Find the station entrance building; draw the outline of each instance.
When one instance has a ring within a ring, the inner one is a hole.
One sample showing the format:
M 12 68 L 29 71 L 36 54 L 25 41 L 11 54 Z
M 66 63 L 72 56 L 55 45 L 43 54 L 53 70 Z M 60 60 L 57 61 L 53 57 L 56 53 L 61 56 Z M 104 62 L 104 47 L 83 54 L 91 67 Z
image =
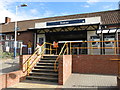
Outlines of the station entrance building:
M 111 55 L 115 54 L 114 48 L 111 48 L 114 47 L 119 47 L 119 43 L 113 42 L 117 40 L 118 42 L 120 35 L 119 37 L 120 31 L 119 24 L 113 25 L 112 29 L 110 26 L 112 25 L 102 25 L 102 21 L 100 16 L 95 16 L 95 17 L 77 18 L 73 19 L 59 20 L 55 21 L 51 21 L 45 22 L 35 23 L 35 28 L 29 28 L 28 30 L 37 32 L 36 33 L 35 35 L 35 39 L 36 43 L 41 43 L 46 42 L 53 43 L 54 41 L 58 41 L 60 49 L 64 45 L 60 43 L 70 42 L 69 43 L 71 42 L 73 47 L 74 48 L 77 47 L 89 47 L 86 49 L 78 49 L 76 48 L 76 50 L 73 49 L 72 55 L 73 54 L 91 54 L 91 50 L 90 47 L 97 47 L 99 48 L 92 51 L 93 55 L 98 55 L 102 54 Z M 110 49 L 101 49 L 98 47 L 111 47 Z M 94 42 L 95 41 L 106 41 L 104 42 Z M 119 50 L 116 50 L 117 54 L 119 54 Z M 90 41 L 94 41 L 91 43 L 88 41 Z
M 28 73 L 27 74 L 27 79 L 44 80 L 56 81 L 60 84 L 64 84 L 65 82 L 71 74 L 72 73 L 97 74 L 118 75 L 118 79 L 119 81 L 120 73 L 120 67 L 118 63 L 120 59 L 120 10 L 110 10 L 112 11 L 107 11 L 91 13 L 62 16 L 54 17 L 39 19 L 20 21 L 18 21 L 17 42 L 17 52 L 20 53 L 20 63 L 22 72 Z M 2 28 L 2 31 L 0 33 L 0 41 L 3 51 L 6 51 L 9 46 L 9 51 L 13 53 L 14 47 L 14 43 L 15 39 L 14 30 L 15 22 L 10 22 L 10 18 L 6 18 L 6 22 L 0 24 L 0 28 Z M 31 40 L 33 53 L 32 55 L 26 55 L 27 53 L 27 44 L 29 40 Z M 53 42 L 57 40 L 59 48 L 55 49 L 53 47 Z M 43 46 L 40 47 L 42 48 L 36 49 L 37 43 Z M 39 53 L 39 49 L 42 51 L 40 52 Z M 56 54 L 58 55 L 53 55 Z
M 30 20 L 18 21 L 18 28 L 19 30 L 17 32 L 17 44 L 18 48 L 17 49 L 18 53 L 23 54 L 27 54 L 27 44 L 29 40 L 31 40 L 33 44 L 33 53 L 35 49 L 37 43 L 41 43 L 45 42 L 54 43 L 52 42 L 56 40 L 60 43 L 71 42 L 94 41 L 116 41 L 120 40 L 120 23 L 119 16 L 120 10 L 113 10 L 111 11 L 107 11 L 91 13 L 80 14 L 64 16 L 55 17 L 39 19 Z M 10 18 L 6 18 L 5 23 L 1 23 L 0 26 L 2 29 L 0 36 L 0 42 L 2 43 L 3 47 L 2 47 L 5 52 L 9 46 L 10 52 L 13 52 L 14 46 L 14 27 L 15 23 L 10 21 Z M 95 47 L 114 47 L 114 45 L 119 48 L 120 44 L 120 43 L 116 43 L 116 45 L 112 42 L 106 42 L 102 43 L 98 42 L 94 42 L 91 44 L 87 42 L 83 43 L 75 44 L 72 45 L 75 47 L 79 46 L 79 47 L 83 46 L 88 47 L 94 46 Z M 95 49 L 92 51 L 96 52 L 93 54 L 113 54 L 114 50 L 112 48 L 111 50 L 107 49 L 101 50 L 102 49 L 96 50 Z M 82 53 L 86 54 L 90 54 L 90 50 L 88 49 L 87 49 L 84 51 L 75 52 L 75 54 L 82 54 Z M 117 53 L 119 53 L 119 50 L 117 49 Z

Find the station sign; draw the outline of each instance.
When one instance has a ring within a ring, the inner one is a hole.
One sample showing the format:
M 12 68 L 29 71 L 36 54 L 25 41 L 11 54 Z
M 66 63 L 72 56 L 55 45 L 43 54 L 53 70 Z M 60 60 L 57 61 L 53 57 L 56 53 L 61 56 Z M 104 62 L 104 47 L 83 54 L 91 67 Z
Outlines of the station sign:
M 83 25 L 96 24 L 101 23 L 101 17 L 99 16 L 97 17 L 91 17 L 83 18 L 69 19 L 59 21 L 55 21 L 41 22 L 35 23 L 35 28 L 47 28 L 56 27 L 60 27 L 63 26 L 61 27 L 66 26 L 72 26 L 79 25 Z
M 72 20 L 62 21 L 52 22 L 48 22 L 47 21 L 46 26 L 51 26 L 60 25 L 73 24 L 81 23 L 85 23 L 85 19 L 78 19 L 76 20 Z

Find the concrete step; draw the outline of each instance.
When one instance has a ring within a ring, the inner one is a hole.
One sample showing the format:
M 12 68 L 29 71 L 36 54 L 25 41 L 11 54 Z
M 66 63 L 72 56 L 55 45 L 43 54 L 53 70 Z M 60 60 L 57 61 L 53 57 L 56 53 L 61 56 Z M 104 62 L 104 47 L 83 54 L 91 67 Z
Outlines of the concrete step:
M 31 80 L 36 80 L 41 81 L 41 80 L 45 81 L 49 81 L 56 82 L 58 81 L 58 78 L 53 77 L 55 78 L 48 77 L 45 77 L 41 76 L 43 77 L 33 76 L 27 76 L 26 79 Z
M 38 65 L 42 65 L 49 66 L 47 65 L 51 66 L 52 65 L 53 66 L 55 62 L 39 62 L 35 65 L 37 66 Z M 56 64 L 58 65 L 58 61 Z
M 57 82 L 58 80 L 58 72 L 55 72 L 54 69 L 54 64 L 56 60 L 57 56 L 43 56 L 43 58 L 38 62 L 37 63 L 30 73 L 28 77 L 27 75 L 27 79 L 32 80 L 41 80 L 50 81 Z M 58 66 L 58 62 L 57 61 L 56 66 Z
M 32 72 L 28 75 L 33 76 L 41 76 L 54 77 L 58 77 L 58 73 L 49 73 L 37 72 Z
M 41 60 L 38 62 L 43 63 L 43 62 L 47 63 L 52 62 L 50 63 L 55 63 L 55 60 Z
M 33 68 L 35 69 L 54 69 L 54 66 L 46 66 L 42 65 L 38 65 Z
M 55 62 L 56 58 L 43 58 L 40 60 L 54 60 Z
M 50 55 L 46 56 L 48 55 L 42 57 L 45 58 L 57 58 L 58 56 L 59 55 L 54 55 L 48 56 Z
M 33 69 L 32 72 L 41 72 L 45 73 L 43 72 L 52 73 L 58 73 L 53 70 L 55 69 Z

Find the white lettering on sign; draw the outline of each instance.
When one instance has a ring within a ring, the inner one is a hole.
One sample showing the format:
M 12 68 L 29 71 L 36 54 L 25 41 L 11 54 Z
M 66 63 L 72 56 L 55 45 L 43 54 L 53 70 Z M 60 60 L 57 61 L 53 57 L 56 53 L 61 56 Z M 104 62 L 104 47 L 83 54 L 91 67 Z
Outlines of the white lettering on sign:
M 69 24 L 69 22 L 60 22 L 60 24 Z

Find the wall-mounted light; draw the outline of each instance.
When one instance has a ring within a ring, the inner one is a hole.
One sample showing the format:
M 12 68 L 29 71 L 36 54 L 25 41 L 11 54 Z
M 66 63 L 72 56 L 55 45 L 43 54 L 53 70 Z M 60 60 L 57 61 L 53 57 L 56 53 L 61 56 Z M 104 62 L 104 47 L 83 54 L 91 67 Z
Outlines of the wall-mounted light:
M 17 34 L 20 35 L 20 33 Z

